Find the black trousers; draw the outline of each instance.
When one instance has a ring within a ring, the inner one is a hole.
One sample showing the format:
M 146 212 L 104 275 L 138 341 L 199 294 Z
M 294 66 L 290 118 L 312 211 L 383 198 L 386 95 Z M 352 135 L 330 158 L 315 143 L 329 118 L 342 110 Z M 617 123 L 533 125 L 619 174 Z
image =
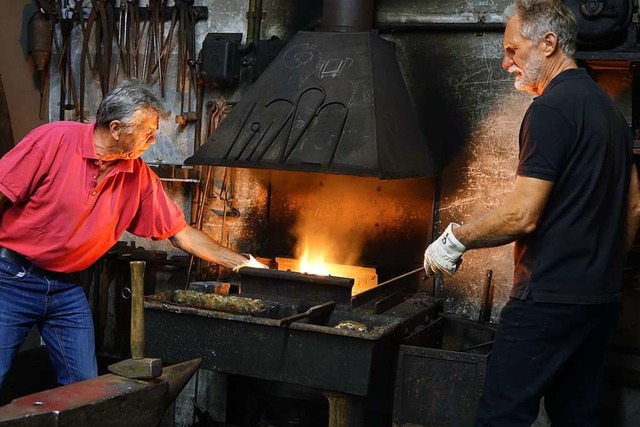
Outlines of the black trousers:
M 475 426 L 529 426 L 535 421 L 539 411 L 540 398 L 544 396 L 545 408 L 553 426 L 576 426 L 585 427 L 597 425 L 598 405 L 601 394 L 605 344 L 618 323 L 620 310 L 619 303 L 588 305 L 543 303 L 533 302 L 530 297 L 525 300 L 511 299 L 502 310 L 495 343 L 489 358 L 483 393 L 477 409 Z

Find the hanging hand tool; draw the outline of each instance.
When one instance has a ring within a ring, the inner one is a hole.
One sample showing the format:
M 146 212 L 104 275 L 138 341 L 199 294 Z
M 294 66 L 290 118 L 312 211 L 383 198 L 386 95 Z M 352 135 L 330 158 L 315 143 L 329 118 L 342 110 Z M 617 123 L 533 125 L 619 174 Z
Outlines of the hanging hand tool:
M 127 10 L 125 18 L 125 61 L 127 64 L 127 72 L 125 76 L 139 78 L 139 71 L 138 56 L 142 39 L 142 35 L 144 32 L 144 28 L 140 31 L 140 17 L 138 9 L 138 4 L 137 0 L 127 0 L 126 3 Z
M 183 125 L 191 121 L 195 121 L 197 115 L 191 114 L 192 97 L 192 93 L 196 88 L 196 71 L 197 61 L 195 49 L 195 13 L 193 7 L 193 0 L 176 0 L 175 5 L 179 11 L 179 18 L 180 24 L 179 28 L 178 61 L 177 90 L 180 94 L 181 100 L 180 115 L 176 117 L 176 123 Z
M 112 82 L 114 85 L 117 83 L 121 64 L 125 75 L 128 75 L 127 62 L 125 59 L 125 48 L 127 29 L 127 12 L 128 10 L 126 0 L 120 0 L 118 19 L 118 33 L 116 42 L 118 47 L 119 53 L 116 57 L 115 69 Z
M 33 60 L 37 70 L 40 74 L 40 101 L 39 118 L 43 120 L 45 108 L 48 100 L 48 87 L 49 67 L 51 55 L 52 35 L 53 29 L 51 17 L 43 8 L 41 8 L 33 14 L 28 23 L 28 50 L 29 54 Z
M 216 214 L 222 216 L 220 236 L 219 242 L 224 245 L 224 230 L 226 218 L 239 216 L 240 212 L 231 205 L 233 196 L 232 191 L 226 191 L 229 187 L 233 188 L 233 178 L 228 184 L 227 175 L 228 168 L 224 168 L 224 174 L 219 194 L 213 188 L 214 168 L 210 165 L 196 168 L 199 185 L 195 186 L 192 198 L 192 208 L 191 225 L 202 231 L 205 205 L 209 199 L 221 199 L 225 205 L 222 210 L 215 209 L 211 210 Z M 222 121 L 228 114 L 236 103 L 232 101 L 226 101 L 220 106 L 215 102 L 207 103 L 207 122 L 205 139 L 209 139 Z M 204 261 L 190 257 L 185 288 L 189 286 L 192 272 L 205 272 L 197 277 L 202 280 L 206 280 L 207 272 Z M 196 137 L 194 141 L 194 152 L 199 148 L 200 144 L 199 126 L 196 126 Z
M 148 84 L 152 84 L 159 80 L 161 86 L 164 79 L 164 70 L 161 64 L 161 58 L 163 26 L 163 5 L 161 0 L 150 0 L 148 9 L 149 11 L 149 21 L 143 66 L 143 73 L 144 81 Z M 151 79 L 154 74 L 157 74 L 156 78 Z
M 204 207 L 207 201 L 210 185 L 213 178 L 213 167 L 209 165 L 205 166 L 196 166 L 195 172 L 198 179 L 198 185 L 194 186 L 194 191 L 192 195 L 191 223 L 197 230 L 202 230 L 204 214 Z M 210 102 L 208 105 L 208 114 L 206 138 L 208 139 L 216 130 L 218 123 L 217 117 L 220 110 L 216 102 Z M 203 260 L 197 259 L 192 255 L 190 255 L 186 278 L 185 289 L 190 285 L 192 271 L 195 270 L 199 272 L 202 268 Z M 197 125 L 196 130 L 196 137 L 194 141 L 194 153 L 199 146 L 199 128 Z
M 165 76 L 167 75 L 169 57 L 170 57 L 172 50 L 173 37 L 178 20 L 178 8 L 174 6 L 172 13 L 171 22 L 166 39 L 162 42 L 162 49 L 160 55 L 160 66 L 162 70 L 162 75 Z M 164 98 L 165 94 L 165 84 L 166 78 L 160 81 L 161 96 Z
M 53 38 L 55 50 L 58 60 L 56 67 L 60 75 L 60 101 L 59 120 L 67 120 L 66 112 L 74 110 L 73 120 L 77 119 L 79 115 L 79 108 L 78 97 L 73 74 L 71 56 L 71 35 L 74 23 L 77 21 L 80 28 L 84 32 L 82 12 L 82 5 L 83 1 L 64 0 L 64 4 L 60 8 L 58 12 L 60 29 L 61 41 L 58 41 L 57 34 L 53 33 Z
M 99 48 L 102 48 L 103 55 L 97 56 L 100 59 L 98 72 L 100 79 L 102 95 L 104 96 L 110 91 L 110 80 L 112 56 L 115 22 L 114 24 L 115 8 L 115 0 L 105 0 L 103 8 L 104 17 L 101 18 L 101 24 L 105 28 L 100 28 L 102 35 L 102 40 L 96 40 L 96 51 L 97 53 Z
M 223 209 L 211 209 L 215 214 L 223 217 L 222 227 L 224 227 L 224 221 L 226 217 L 236 217 L 240 215 L 240 212 L 232 206 L 233 199 L 234 180 L 235 175 L 233 168 L 229 174 L 229 168 L 225 167 L 223 170 L 223 176 L 220 188 L 216 193 L 214 188 L 208 195 L 209 198 L 223 200 Z M 215 122 L 216 129 L 219 124 L 229 113 L 236 103 L 232 101 L 228 101 L 223 103 L 211 118 L 211 122 Z M 222 237 L 222 230 L 221 232 L 221 239 Z
M 120 0 L 119 9 L 117 44 L 119 50 L 119 54 L 116 58 L 115 69 L 113 79 L 113 85 L 118 81 L 119 73 L 121 67 L 125 78 L 138 77 L 138 55 L 144 29 L 140 32 L 139 23 L 139 6 L 137 0 Z
M 194 187 L 194 192 L 192 196 L 192 214 L 191 221 L 192 225 L 195 223 L 200 231 L 202 228 L 202 217 L 206 193 L 201 190 L 208 187 L 212 172 L 210 166 L 199 166 L 194 170 L 198 179 L 199 184 Z M 204 101 L 204 92 L 203 88 L 200 88 L 198 96 L 198 116 L 196 121 L 194 141 L 194 151 L 195 153 L 201 144 L 202 124 L 202 105 Z M 210 102 L 207 106 L 211 105 L 217 108 L 217 104 Z
M 142 379 L 156 378 L 162 374 L 162 363 L 160 359 L 156 358 L 147 358 L 143 357 L 144 351 L 144 270 L 146 265 L 146 261 L 130 261 L 131 271 L 131 358 L 108 366 L 110 372 L 129 378 Z
M 241 213 L 233 206 L 235 179 L 235 169 L 231 168 L 225 167 L 223 171 L 223 176 L 219 192 L 216 197 L 223 203 L 222 209 L 212 208 L 213 213 L 223 218 L 222 225 L 224 226 L 225 217 L 238 217 Z
M 93 65 L 92 74 L 97 74 L 99 78 L 102 95 L 103 97 L 108 93 L 110 86 L 110 75 L 113 38 L 114 19 L 114 0 L 93 0 L 93 6 L 87 19 L 86 28 L 83 35 L 83 42 L 80 60 L 80 120 L 84 122 L 84 108 L 86 69 L 86 64 L 89 60 L 89 41 L 93 32 L 95 43 L 95 56 Z

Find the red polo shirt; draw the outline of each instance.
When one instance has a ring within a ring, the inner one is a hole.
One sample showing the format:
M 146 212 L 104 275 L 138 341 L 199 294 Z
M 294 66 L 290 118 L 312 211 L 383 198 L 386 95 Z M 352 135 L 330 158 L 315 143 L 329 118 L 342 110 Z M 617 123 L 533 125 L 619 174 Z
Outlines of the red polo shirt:
M 158 239 L 168 238 L 179 232 L 186 224 L 182 211 L 165 193 L 158 177 L 141 159 L 119 160 L 97 185 L 96 180 L 100 164 L 93 142 L 94 124 L 63 121 L 43 125 L 32 131 L 12 150 L 0 159 L 0 191 L 14 203 L 0 218 L 0 245 L 23 255 L 41 268 L 64 273 L 76 272 L 87 268 L 111 248 L 126 230 L 137 236 Z

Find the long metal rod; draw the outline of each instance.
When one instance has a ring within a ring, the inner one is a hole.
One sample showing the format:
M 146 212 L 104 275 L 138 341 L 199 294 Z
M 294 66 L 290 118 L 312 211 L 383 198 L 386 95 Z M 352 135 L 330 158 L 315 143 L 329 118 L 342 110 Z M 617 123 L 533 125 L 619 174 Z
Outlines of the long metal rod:
M 484 284 L 482 301 L 481 303 L 478 321 L 481 323 L 485 323 L 489 321 L 491 316 L 491 288 L 492 274 L 492 270 L 486 270 L 485 275 L 485 279 Z
M 484 342 L 476 345 L 474 345 L 461 349 L 460 352 L 466 352 L 475 349 L 483 347 L 494 344 L 495 340 L 491 340 L 491 341 Z
M 421 267 L 408 272 L 401 275 L 388 280 L 384 282 L 378 284 L 377 286 L 382 286 L 387 284 L 392 283 L 403 278 L 410 276 L 417 273 L 421 271 L 423 271 L 423 267 Z
M 352 297 L 351 302 L 351 307 L 356 308 L 364 304 L 381 295 L 382 295 L 390 289 L 393 289 L 393 286 L 389 286 L 393 283 L 399 280 L 417 273 L 424 270 L 422 267 L 418 268 L 398 276 L 381 283 L 374 287 L 366 291 Z

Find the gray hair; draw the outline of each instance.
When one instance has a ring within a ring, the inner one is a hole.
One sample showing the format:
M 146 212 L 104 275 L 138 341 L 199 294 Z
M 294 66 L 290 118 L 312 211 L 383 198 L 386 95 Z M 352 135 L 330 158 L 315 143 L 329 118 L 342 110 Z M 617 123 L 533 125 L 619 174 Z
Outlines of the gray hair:
M 98 108 L 96 115 L 96 127 L 108 128 L 110 123 L 115 120 L 120 121 L 126 128 L 135 125 L 133 116 L 136 111 L 143 110 L 152 110 L 162 117 L 166 116 L 168 112 L 163 103 L 150 89 L 149 87 L 134 79 L 124 81 L 117 87 L 111 90 L 103 99 Z
M 558 38 L 558 44 L 566 56 L 570 58 L 574 57 L 576 48 L 577 26 L 575 17 L 569 8 L 562 2 L 558 0 L 517 0 L 505 9 L 502 19 L 506 22 L 515 16 L 519 17 L 521 21 L 521 33 L 523 37 L 537 42 L 548 32 L 552 32 L 556 34 Z

